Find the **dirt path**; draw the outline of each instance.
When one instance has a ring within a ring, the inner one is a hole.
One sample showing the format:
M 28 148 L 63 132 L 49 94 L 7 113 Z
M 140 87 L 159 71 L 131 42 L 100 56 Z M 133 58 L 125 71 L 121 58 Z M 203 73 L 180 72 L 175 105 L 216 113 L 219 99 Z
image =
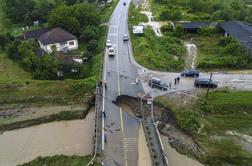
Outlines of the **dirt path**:
M 56 122 L 35 126 L 7 132 L 3 133 L 0 137 L 0 165 L 11 166 L 28 162 L 34 159 L 39 156 L 50 156 L 58 154 L 71 155 L 87 155 L 92 153 L 92 143 L 93 123 L 95 112 L 93 111 L 87 115 L 86 119 L 82 120 L 77 120 Z
M 152 164 L 149 151 L 146 140 L 144 132 L 143 127 L 144 126 L 140 125 L 139 131 L 138 150 L 138 154 L 139 152 L 138 157 L 139 157 L 138 160 L 138 166 L 151 166 Z

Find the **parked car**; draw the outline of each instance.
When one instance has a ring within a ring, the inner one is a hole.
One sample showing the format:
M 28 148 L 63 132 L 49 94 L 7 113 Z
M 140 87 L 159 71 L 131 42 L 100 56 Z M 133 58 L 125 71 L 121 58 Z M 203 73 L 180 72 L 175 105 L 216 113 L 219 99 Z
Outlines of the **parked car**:
M 195 87 L 208 87 L 209 86 L 211 88 L 217 88 L 218 86 L 217 82 L 209 79 L 210 78 L 196 78 L 194 84 Z
M 181 72 L 181 76 L 188 77 L 199 77 L 199 71 L 192 69 L 188 70 L 183 70 L 185 71 Z
M 115 51 L 113 47 L 110 47 L 108 53 L 109 56 L 115 56 Z
M 157 88 L 161 90 L 167 90 L 168 88 L 168 84 L 165 83 L 158 78 L 153 77 L 149 80 L 148 85 L 151 86 L 153 88 Z
M 126 2 L 123 2 L 123 5 L 126 6 Z
M 123 41 L 128 41 L 129 39 L 128 35 L 126 34 L 124 34 L 123 39 Z
M 112 45 L 111 40 L 107 40 L 106 43 L 106 47 L 111 47 Z

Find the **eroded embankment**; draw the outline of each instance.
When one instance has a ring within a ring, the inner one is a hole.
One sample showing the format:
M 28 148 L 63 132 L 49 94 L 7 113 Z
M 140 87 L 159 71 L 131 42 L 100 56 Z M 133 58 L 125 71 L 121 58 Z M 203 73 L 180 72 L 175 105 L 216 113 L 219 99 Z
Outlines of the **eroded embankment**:
M 65 120 L 84 119 L 88 113 L 92 106 L 92 102 L 87 102 L 89 103 L 72 105 L 67 105 L 49 104 L 41 106 L 39 105 L 26 104 L 22 104 L 14 105 L 16 104 L 5 105 L 1 105 L 0 108 L 0 133 L 11 130 L 28 127 L 45 123 L 49 123 L 49 122 Z
M 158 128 L 162 135 L 163 135 L 162 138 L 166 154 L 169 161 L 169 157 L 173 157 L 176 156 L 175 159 L 173 158 L 171 163 L 169 164 L 177 165 L 174 163 L 187 163 L 191 165 L 201 165 L 200 163 L 193 159 L 186 157 L 189 156 L 193 158 L 201 158 L 204 154 L 204 152 L 199 146 L 193 139 L 192 137 L 182 130 L 178 124 L 174 115 L 172 111 L 168 109 L 165 109 L 161 107 L 154 103 L 154 111 L 155 121 L 159 123 Z M 131 114 L 137 116 L 138 118 L 141 114 L 140 99 L 135 99 L 130 97 L 126 97 L 124 96 L 119 98 L 118 97 L 118 101 L 119 105 L 125 104 L 129 107 L 132 112 Z M 150 112 L 143 111 L 144 117 L 151 116 Z M 148 106 L 145 100 L 143 100 L 143 107 L 144 107 Z M 178 153 L 186 154 L 188 156 L 185 156 Z M 174 148 L 177 150 L 171 149 L 170 145 Z

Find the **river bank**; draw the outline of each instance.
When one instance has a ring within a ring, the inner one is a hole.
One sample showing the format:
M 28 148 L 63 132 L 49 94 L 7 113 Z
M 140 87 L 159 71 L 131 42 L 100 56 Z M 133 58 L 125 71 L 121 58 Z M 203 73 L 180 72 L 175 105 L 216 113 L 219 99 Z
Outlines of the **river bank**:
M 85 119 L 81 120 L 77 120 L 54 122 L 20 129 L 11 131 L 5 132 L 0 136 L 0 165 L 10 166 L 24 163 L 32 160 L 39 156 L 52 156 L 57 154 L 70 155 L 78 155 L 82 156 L 92 154 L 92 140 L 94 123 L 93 122 L 95 113 L 92 109 L 88 114 Z

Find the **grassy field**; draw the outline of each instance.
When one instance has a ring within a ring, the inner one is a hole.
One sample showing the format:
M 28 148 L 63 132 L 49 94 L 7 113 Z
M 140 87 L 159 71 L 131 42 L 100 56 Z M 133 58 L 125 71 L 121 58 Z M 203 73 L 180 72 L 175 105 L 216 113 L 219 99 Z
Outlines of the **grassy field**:
M 31 162 L 20 165 L 21 166 L 42 166 L 40 165 L 49 166 L 49 165 L 56 166 L 86 166 L 90 160 L 91 160 L 92 156 L 69 156 L 57 155 L 59 156 L 47 157 L 39 157 Z M 94 166 L 102 166 L 96 160 L 93 165 Z
M 181 41 L 173 37 L 165 36 L 161 37 L 157 37 L 151 27 L 144 28 L 144 35 L 140 36 L 133 35 L 132 30 L 132 25 L 137 25 L 141 22 L 147 21 L 147 17 L 140 14 L 140 9 L 134 10 L 135 9 L 131 6 L 129 13 L 129 27 L 131 34 L 131 38 L 133 49 L 133 51 L 136 61 L 140 64 L 151 69 L 165 71 L 174 71 L 181 70 L 184 66 L 184 56 L 186 51 Z
M 164 97 L 157 98 L 157 102 L 165 107 L 170 107 L 175 114 L 177 121 L 182 128 L 193 137 L 196 142 L 203 148 L 207 155 L 199 159 L 204 163 L 210 165 L 250 165 L 252 162 L 252 150 L 250 147 L 252 143 L 245 139 L 252 135 L 252 102 L 252 91 L 240 91 L 220 90 L 212 91 L 209 95 L 208 105 L 205 110 L 202 99 L 185 105 L 178 102 L 175 102 Z M 235 135 L 228 134 L 230 131 L 239 133 Z M 199 98 L 204 98 L 206 94 L 201 94 Z
M 154 19 L 158 21 L 161 20 L 160 16 L 163 12 L 168 11 L 168 13 L 172 13 L 175 11 L 178 13 L 180 13 L 180 21 L 183 20 L 189 21 L 204 20 L 208 20 L 210 17 L 208 13 L 202 12 L 195 12 L 190 9 L 191 8 L 186 7 L 186 1 L 182 0 L 177 0 L 175 1 L 171 0 L 167 0 L 165 4 L 159 3 L 154 0 L 151 0 L 149 1 L 151 10 L 153 13 Z M 177 19 L 171 19 L 174 21 Z
M 0 56 L 1 61 L 0 62 L 0 88 L 1 86 L 0 93 L 0 103 L 4 104 L 9 103 L 32 103 L 36 102 L 41 103 L 45 102 L 54 103 L 60 103 L 64 104 L 71 103 L 81 103 L 86 102 L 91 99 L 93 90 L 94 90 L 95 83 L 96 78 L 92 77 L 88 79 L 82 80 L 76 80 L 54 81 L 46 81 L 32 80 L 30 73 L 24 71 L 21 66 L 17 63 L 11 60 L 7 57 L 5 53 L 1 53 Z M 87 85 L 85 87 L 81 85 Z
M 239 57 L 238 58 L 237 54 L 232 53 L 239 50 L 237 49 L 238 50 L 233 49 L 233 52 L 228 52 L 227 50 L 231 48 L 230 46 L 234 44 L 232 43 L 228 44 L 230 45 L 224 46 L 220 45 L 220 41 L 223 39 L 223 35 L 219 33 L 215 33 L 207 36 L 199 34 L 191 34 L 185 33 L 181 38 L 182 40 L 189 41 L 192 39 L 194 44 L 196 44 L 197 48 L 196 67 L 203 70 L 227 70 L 244 69 L 248 69 L 252 68 L 251 58 L 246 64 L 242 64 L 245 59 L 246 62 L 247 58 L 248 60 L 247 55 Z

